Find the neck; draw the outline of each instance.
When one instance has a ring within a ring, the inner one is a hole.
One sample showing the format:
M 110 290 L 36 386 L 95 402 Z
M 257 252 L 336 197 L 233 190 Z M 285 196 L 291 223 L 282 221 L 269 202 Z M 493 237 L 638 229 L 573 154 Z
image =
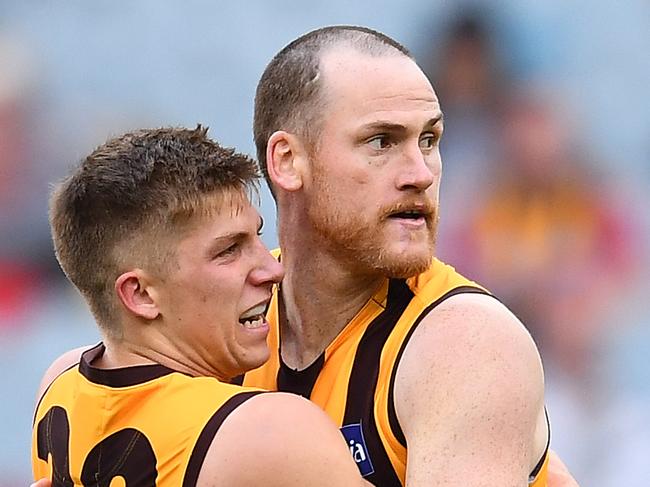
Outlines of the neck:
M 102 369 L 115 369 L 143 365 L 150 365 L 160 363 L 159 361 L 155 360 L 144 350 L 136 344 L 132 343 L 124 337 L 117 339 L 112 337 L 104 336 L 102 340 L 105 348 L 104 353 L 93 362 L 92 366 Z
M 183 353 L 165 335 L 155 333 L 144 336 L 130 329 L 131 333 L 124 333 L 119 339 L 104 336 L 103 341 L 105 348 L 104 354 L 91 365 L 101 369 L 112 369 L 143 365 L 159 364 L 171 369 L 195 377 L 214 377 L 224 382 L 229 382 L 232 377 L 227 376 L 207 363 Z
M 280 220 L 278 227 L 282 252 L 282 261 L 286 272 L 281 287 L 281 299 L 280 326 L 283 361 L 289 366 L 296 369 L 303 369 L 312 363 L 327 347 L 381 286 L 385 278 L 379 274 L 372 274 L 355 271 L 349 262 L 343 262 L 338 254 L 328 250 L 319 240 L 304 229 L 309 227 L 305 225 L 285 227 Z M 301 228 L 301 232 L 294 232 L 294 228 Z

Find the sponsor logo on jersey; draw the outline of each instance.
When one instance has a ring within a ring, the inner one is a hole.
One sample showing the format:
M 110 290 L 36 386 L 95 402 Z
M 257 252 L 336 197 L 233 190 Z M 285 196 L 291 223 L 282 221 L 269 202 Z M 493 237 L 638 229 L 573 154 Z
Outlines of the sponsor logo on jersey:
M 374 469 L 368 451 L 363 435 L 362 427 L 360 423 L 343 425 L 340 430 L 346 440 L 349 450 L 361 473 L 364 477 L 373 473 Z

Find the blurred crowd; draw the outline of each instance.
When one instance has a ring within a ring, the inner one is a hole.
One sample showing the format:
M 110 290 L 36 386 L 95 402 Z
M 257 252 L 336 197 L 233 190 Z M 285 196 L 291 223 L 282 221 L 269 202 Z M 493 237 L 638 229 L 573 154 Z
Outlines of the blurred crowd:
M 650 385 L 650 316 L 648 274 L 650 267 L 648 173 L 623 160 L 611 161 L 592 142 L 618 129 L 604 113 L 599 134 L 592 131 L 593 121 L 580 118 L 585 112 L 560 85 L 523 74 L 513 59 L 517 49 L 504 41 L 503 24 L 495 12 L 470 7 L 447 12 L 429 31 L 423 23 L 412 50 L 437 89 L 445 116 L 445 132 L 442 145 L 444 168 L 438 253 L 441 258 L 490 289 L 524 321 L 539 346 L 546 373 L 548 411 L 552 421 L 552 443 L 583 486 L 642 486 L 650 477 Z M 97 340 L 89 315 L 58 269 L 51 247 L 47 218 L 48 186 L 64 173 L 65 167 L 107 137 L 83 139 L 72 153 L 63 146 L 75 137 L 58 123 L 50 82 L 29 49 L 34 43 L 12 34 L 8 26 L 0 22 L 0 293 L 0 385 L 6 400 L 1 401 L 4 445 L 0 451 L 0 487 L 26 484 L 29 474 L 29 418 L 39 375 L 50 360 L 67 348 Z M 368 23 L 360 16 L 307 23 L 297 33 L 327 23 Z M 409 45 L 408 26 L 388 32 Z M 143 117 L 163 126 L 177 121 Z M 649 97 L 639 100 L 639 109 L 650 108 Z M 254 80 L 247 95 L 252 101 Z

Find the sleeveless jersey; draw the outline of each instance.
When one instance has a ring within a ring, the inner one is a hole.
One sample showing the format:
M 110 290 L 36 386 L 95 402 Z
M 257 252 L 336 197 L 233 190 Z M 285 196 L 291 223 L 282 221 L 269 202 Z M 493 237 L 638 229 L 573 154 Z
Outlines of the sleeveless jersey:
M 246 400 L 261 392 L 220 382 L 216 378 L 188 376 L 160 365 L 145 365 L 114 369 L 100 369 L 90 366 L 92 360 L 104 352 L 102 343 L 83 354 L 79 363 L 65 371 L 55 379 L 43 396 L 36 409 L 32 438 L 32 461 L 34 478 L 52 477 L 53 487 L 68 486 L 195 486 L 207 451 L 218 429 L 229 413 Z
M 276 291 L 267 313 L 267 318 L 270 324 L 269 346 L 272 351 L 270 360 L 263 366 L 247 373 L 243 380 L 243 385 L 296 393 L 310 399 L 324 409 L 339 427 L 364 478 L 377 486 L 400 486 L 405 484 L 406 466 L 406 440 L 397 419 L 393 398 L 395 378 L 398 364 L 410 337 L 420 322 L 432 309 L 451 296 L 461 293 L 476 293 L 489 294 L 484 288 L 458 274 L 453 268 L 435 259 L 429 269 L 423 273 L 408 279 L 387 279 L 384 284 L 347 325 L 314 363 L 302 371 L 294 371 L 284 364 L 280 357 L 278 302 L 279 297 Z M 530 476 L 529 486 L 542 487 L 546 485 L 547 450 Z

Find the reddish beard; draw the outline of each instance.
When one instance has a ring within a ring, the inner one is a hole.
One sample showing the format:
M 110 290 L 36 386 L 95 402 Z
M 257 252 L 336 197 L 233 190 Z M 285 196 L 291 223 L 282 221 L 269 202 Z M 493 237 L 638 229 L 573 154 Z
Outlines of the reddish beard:
M 424 195 L 417 197 L 408 197 L 396 203 L 379 208 L 374 214 L 375 218 L 370 219 L 353 210 L 343 211 L 337 198 L 337 192 L 320 176 L 313 186 L 317 188 L 309 199 L 307 211 L 310 222 L 320 239 L 320 244 L 338 258 L 343 259 L 348 267 L 364 274 L 378 274 L 392 278 L 408 278 L 425 271 L 430 265 L 433 258 L 438 217 L 437 208 L 431 200 Z M 390 250 L 384 232 L 390 215 L 412 208 L 418 204 L 426 220 L 428 245 L 424 249 L 398 253 Z

